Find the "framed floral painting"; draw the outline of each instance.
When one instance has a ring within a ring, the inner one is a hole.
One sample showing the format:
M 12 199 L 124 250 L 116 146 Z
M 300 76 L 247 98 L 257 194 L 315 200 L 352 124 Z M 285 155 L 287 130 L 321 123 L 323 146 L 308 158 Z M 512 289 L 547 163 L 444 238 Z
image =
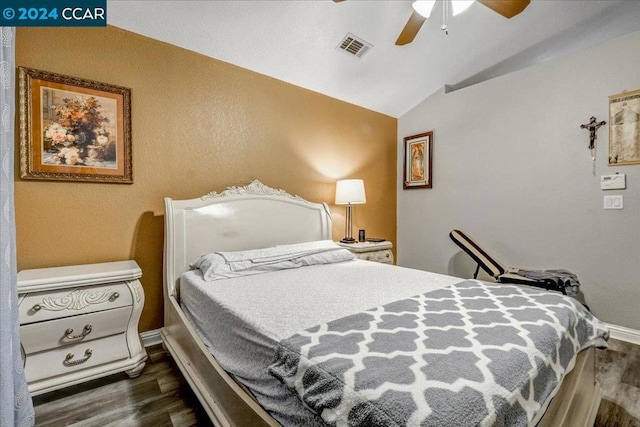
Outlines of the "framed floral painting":
M 19 67 L 20 158 L 21 178 L 25 179 L 122 183 L 132 183 L 131 135 L 131 100 L 130 89 L 118 86 L 23 67 Z
M 422 134 L 410 136 L 404 138 L 404 172 L 403 189 L 428 188 L 432 188 L 432 161 L 433 139 L 433 130 Z

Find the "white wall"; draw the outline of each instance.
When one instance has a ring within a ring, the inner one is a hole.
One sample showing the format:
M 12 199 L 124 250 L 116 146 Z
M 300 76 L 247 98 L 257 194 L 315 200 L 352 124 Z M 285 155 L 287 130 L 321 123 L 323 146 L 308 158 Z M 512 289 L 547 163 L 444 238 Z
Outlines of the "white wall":
M 609 125 L 598 131 L 596 177 L 592 173 L 587 131 L 579 128 L 593 116 L 608 121 L 608 96 L 627 90 L 640 89 L 640 33 L 634 33 L 588 50 L 533 67 L 451 93 L 436 93 L 398 120 L 398 212 L 397 253 L 399 265 L 470 278 L 476 265 L 448 238 L 448 232 L 456 227 L 466 232 L 505 265 L 538 269 L 565 268 L 578 274 L 588 303 L 597 316 L 607 322 L 640 330 L 640 165 L 609 167 L 607 163 Z M 402 190 L 403 137 L 429 131 L 434 130 L 433 189 Z M 599 186 L 600 176 L 617 172 L 627 174 L 627 190 L 603 192 Z M 603 210 L 604 194 L 624 194 L 624 210 Z

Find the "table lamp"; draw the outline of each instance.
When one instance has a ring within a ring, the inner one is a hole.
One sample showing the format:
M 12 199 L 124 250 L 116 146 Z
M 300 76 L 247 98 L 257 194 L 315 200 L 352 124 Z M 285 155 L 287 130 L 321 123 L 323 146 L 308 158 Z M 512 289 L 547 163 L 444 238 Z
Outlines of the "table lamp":
M 335 203 L 339 205 L 343 204 L 346 205 L 345 237 L 339 242 L 344 243 L 355 243 L 355 240 L 352 236 L 352 215 L 353 205 L 366 203 L 366 197 L 363 179 L 345 179 L 336 182 L 336 194 Z

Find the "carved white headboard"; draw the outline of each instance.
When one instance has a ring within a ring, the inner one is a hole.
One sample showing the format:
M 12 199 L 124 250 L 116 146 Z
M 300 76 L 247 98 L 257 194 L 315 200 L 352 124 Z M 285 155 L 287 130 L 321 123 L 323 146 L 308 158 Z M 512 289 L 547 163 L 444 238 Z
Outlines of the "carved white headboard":
M 328 206 L 324 203 L 312 203 L 284 191 L 271 188 L 256 180 L 245 187 L 230 187 L 219 193 L 213 192 L 200 198 L 187 200 L 174 200 L 165 197 L 164 291 L 166 296 L 174 294 L 177 281 L 182 273 L 202 254 L 217 251 L 231 251 L 262 248 L 277 245 L 331 239 L 331 220 Z

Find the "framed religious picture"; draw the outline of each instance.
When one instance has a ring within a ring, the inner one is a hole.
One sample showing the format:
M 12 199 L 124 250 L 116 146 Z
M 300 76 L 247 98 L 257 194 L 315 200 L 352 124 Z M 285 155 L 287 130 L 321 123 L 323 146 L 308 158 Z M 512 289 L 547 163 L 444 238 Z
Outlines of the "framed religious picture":
M 432 188 L 432 168 L 433 136 L 433 130 L 422 134 L 410 136 L 404 138 L 404 166 L 403 189 Z
M 27 68 L 19 67 L 20 162 L 21 178 L 39 180 L 80 181 L 118 183 L 132 183 L 131 135 L 131 100 L 130 89 L 109 84 Z
M 633 164 L 640 164 L 640 90 L 636 90 L 631 92 L 625 92 L 615 95 L 609 96 L 609 158 L 608 162 L 609 166 L 613 166 Z

